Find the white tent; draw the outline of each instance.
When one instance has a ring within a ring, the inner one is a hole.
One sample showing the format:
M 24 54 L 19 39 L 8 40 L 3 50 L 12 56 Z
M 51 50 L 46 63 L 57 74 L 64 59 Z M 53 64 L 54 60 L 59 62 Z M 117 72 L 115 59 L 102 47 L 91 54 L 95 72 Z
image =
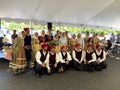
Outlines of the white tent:
M 34 22 L 50 22 L 68 24 L 79 25 L 83 24 L 84 25 L 96 26 L 113 27 L 120 28 L 120 0 L 0 0 L 0 18 L 2 19 L 11 20 L 24 21 L 28 21 L 30 20 Z

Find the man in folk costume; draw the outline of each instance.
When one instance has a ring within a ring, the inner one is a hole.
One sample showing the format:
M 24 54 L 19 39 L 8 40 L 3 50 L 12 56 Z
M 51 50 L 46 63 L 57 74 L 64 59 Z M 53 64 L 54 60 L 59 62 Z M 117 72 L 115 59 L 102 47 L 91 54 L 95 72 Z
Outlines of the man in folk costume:
M 87 51 L 86 49 L 85 56 L 84 63 L 87 71 L 89 72 L 93 72 L 95 69 L 96 57 L 95 53 L 94 53 L 91 45 L 89 43 L 87 46 Z
M 36 77 L 38 75 L 40 78 L 41 74 L 45 74 L 47 69 L 46 66 L 47 68 L 47 63 L 46 59 L 48 52 L 47 50 L 48 46 L 48 45 L 44 43 L 44 44 L 41 45 L 41 47 L 42 49 L 36 53 L 36 59 L 35 72 Z
M 72 59 L 69 53 L 68 51 L 67 53 L 67 48 L 64 44 L 62 47 L 61 45 L 61 52 L 59 52 L 59 62 L 58 66 L 59 68 L 58 72 L 64 72 L 65 70 L 70 68 L 71 67 L 71 63 Z
M 97 71 L 101 71 L 101 70 L 106 68 L 107 67 L 107 63 L 105 62 L 106 58 L 106 54 L 104 50 L 103 50 L 99 44 L 95 46 L 97 47 L 96 48 L 95 53 L 97 58 L 96 63 L 96 69 Z
M 58 61 L 59 57 L 55 50 L 55 46 L 51 46 L 50 49 L 49 55 L 48 53 L 47 55 L 47 59 L 46 57 L 47 65 L 47 70 L 48 72 L 46 73 L 50 74 L 54 73 L 58 71 L 58 65 L 57 65 L 59 61 L 59 59 Z
M 27 65 L 27 68 L 28 70 L 31 69 L 30 61 L 31 59 L 31 51 L 32 53 L 31 44 L 31 39 L 32 41 L 30 33 L 29 28 L 24 28 L 25 34 L 26 34 L 24 39 L 24 43 L 25 53 Z
M 75 51 L 74 49 L 72 53 L 73 59 L 73 66 L 75 70 L 82 71 L 83 69 L 83 63 L 85 52 L 81 49 L 81 45 L 79 44 L 74 45 L 76 46 Z

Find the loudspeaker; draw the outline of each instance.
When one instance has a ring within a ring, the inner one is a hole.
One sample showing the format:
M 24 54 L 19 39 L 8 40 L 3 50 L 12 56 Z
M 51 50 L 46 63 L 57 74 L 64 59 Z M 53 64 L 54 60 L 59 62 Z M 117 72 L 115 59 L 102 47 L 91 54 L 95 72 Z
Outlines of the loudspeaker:
M 52 30 L 52 23 L 50 22 L 47 23 L 48 30 Z

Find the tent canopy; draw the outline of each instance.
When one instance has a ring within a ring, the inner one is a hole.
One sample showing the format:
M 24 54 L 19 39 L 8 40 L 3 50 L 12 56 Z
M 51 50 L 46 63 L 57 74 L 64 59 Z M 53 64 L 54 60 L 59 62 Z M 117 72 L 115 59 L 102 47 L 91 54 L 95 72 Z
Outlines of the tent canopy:
M 28 21 L 30 20 L 37 23 L 38 22 L 51 22 L 65 24 L 81 25 L 82 23 L 83 25 L 98 26 L 111 27 L 120 28 L 120 0 L 0 0 L 0 18 L 3 19 L 9 20 Z

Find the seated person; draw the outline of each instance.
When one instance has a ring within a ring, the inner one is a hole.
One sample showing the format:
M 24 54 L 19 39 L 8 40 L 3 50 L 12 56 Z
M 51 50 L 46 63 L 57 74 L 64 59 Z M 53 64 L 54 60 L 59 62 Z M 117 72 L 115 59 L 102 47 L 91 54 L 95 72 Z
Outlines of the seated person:
M 96 60 L 96 56 L 94 52 L 93 51 L 92 45 L 88 44 L 87 47 L 87 49 L 85 53 L 85 60 L 84 58 L 85 69 L 89 72 L 93 72 L 95 69 Z
M 101 70 L 106 68 L 107 66 L 106 61 L 105 63 L 106 58 L 106 54 L 104 50 L 103 50 L 99 44 L 96 46 L 96 51 L 95 52 L 97 60 L 96 61 L 96 69 L 97 71 L 101 71 Z
M 35 71 L 35 75 L 40 77 L 42 75 L 40 74 L 45 74 L 47 70 L 46 66 L 47 68 L 46 64 L 47 64 L 46 58 L 48 54 L 47 47 L 49 46 L 46 44 L 42 44 L 41 47 L 42 49 L 36 53 L 36 60 Z
M 58 66 L 59 68 L 58 72 L 63 72 L 71 67 L 71 61 L 72 59 L 69 53 L 68 51 L 67 53 L 67 48 L 64 44 L 62 47 L 61 45 L 61 52 L 59 52 L 59 62 Z
M 83 70 L 83 64 L 84 56 L 85 52 L 81 49 L 81 45 L 79 44 L 74 45 L 76 46 L 75 51 L 74 49 L 72 53 L 73 59 L 73 65 L 74 69 L 79 71 Z
M 105 49 L 108 50 L 111 48 L 112 44 L 113 43 L 109 40 L 107 40 L 107 43 Z
M 58 71 L 58 65 L 57 65 L 59 61 L 58 60 L 59 58 L 57 57 L 59 57 L 55 50 L 55 46 L 51 46 L 50 49 L 50 51 L 47 55 L 46 62 L 47 60 L 47 68 L 48 74 L 50 74 L 54 73 Z

